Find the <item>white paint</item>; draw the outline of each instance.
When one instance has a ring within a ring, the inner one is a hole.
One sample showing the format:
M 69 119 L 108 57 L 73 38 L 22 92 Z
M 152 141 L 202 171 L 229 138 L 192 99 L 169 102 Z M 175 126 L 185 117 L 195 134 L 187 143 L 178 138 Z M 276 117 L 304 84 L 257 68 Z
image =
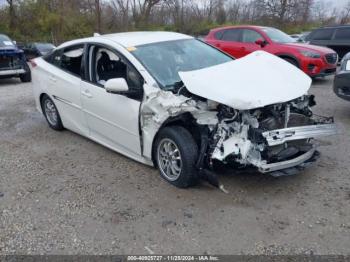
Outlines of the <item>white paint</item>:
M 215 66 L 193 71 L 183 72 L 178 72 L 187 89 L 192 93 L 212 100 L 240 110 L 245 110 L 257 108 L 272 104 L 281 103 L 292 100 L 306 94 L 311 85 L 311 78 L 294 66 L 273 55 L 263 51 L 258 51 L 239 59 Z

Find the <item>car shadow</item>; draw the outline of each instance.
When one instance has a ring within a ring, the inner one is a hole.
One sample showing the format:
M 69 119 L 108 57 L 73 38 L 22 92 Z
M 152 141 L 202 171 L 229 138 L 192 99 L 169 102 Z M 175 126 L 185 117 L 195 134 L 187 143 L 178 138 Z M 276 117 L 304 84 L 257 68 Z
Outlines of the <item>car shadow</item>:
M 22 82 L 19 79 L 15 78 L 7 78 L 1 79 L 0 77 L 0 86 L 7 85 L 15 84 L 19 84 Z

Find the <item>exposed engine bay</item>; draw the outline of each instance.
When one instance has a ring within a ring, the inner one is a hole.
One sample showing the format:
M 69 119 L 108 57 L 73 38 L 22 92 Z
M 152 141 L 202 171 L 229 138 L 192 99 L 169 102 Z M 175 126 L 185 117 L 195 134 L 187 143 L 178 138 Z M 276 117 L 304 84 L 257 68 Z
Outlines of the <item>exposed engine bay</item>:
M 316 160 L 319 154 L 312 142 L 313 137 L 336 134 L 336 129 L 332 118 L 317 116 L 313 114 L 310 108 L 316 104 L 313 95 L 306 95 L 288 102 L 266 106 L 261 108 L 246 110 L 237 110 L 230 107 L 192 94 L 183 87 L 173 92 L 160 91 L 144 108 L 145 116 L 143 125 L 145 134 L 156 131 L 148 123 L 157 123 L 157 129 L 171 121 L 179 121 L 182 117 L 187 125 L 191 125 L 194 129 L 193 134 L 197 137 L 199 152 L 199 158 L 197 164 L 198 170 L 213 170 L 216 161 L 236 168 L 253 167 L 258 169 L 262 173 L 268 173 L 274 176 L 279 176 L 296 174 Z

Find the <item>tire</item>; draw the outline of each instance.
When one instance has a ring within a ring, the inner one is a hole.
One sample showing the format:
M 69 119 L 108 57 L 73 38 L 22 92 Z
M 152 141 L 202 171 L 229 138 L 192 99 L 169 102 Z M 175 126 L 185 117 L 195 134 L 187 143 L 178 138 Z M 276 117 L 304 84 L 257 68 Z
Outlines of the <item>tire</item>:
M 43 113 L 46 119 L 49 126 L 53 129 L 57 131 L 62 131 L 64 128 L 58 111 L 54 103 L 51 98 L 47 95 L 44 95 L 41 101 L 41 105 Z
M 24 68 L 26 72 L 26 73 L 20 75 L 20 78 L 21 82 L 26 83 L 31 82 L 32 78 L 31 77 L 31 71 L 27 63 L 25 63 Z
M 295 66 L 298 68 L 299 68 L 299 66 L 296 60 L 295 60 L 291 58 L 285 58 L 283 57 L 282 59 Z
M 196 185 L 198 182 L 198 177 L 197 170 L 195 167 L 198 155 L 198 147 L 190 132 L 181 126 L 169 126 L 171 127 L 166 127 L 159 132 L 154 145 L 154 152 L 155 162 L 163 178 L 173 185 L 180 188 L 187 188 Z

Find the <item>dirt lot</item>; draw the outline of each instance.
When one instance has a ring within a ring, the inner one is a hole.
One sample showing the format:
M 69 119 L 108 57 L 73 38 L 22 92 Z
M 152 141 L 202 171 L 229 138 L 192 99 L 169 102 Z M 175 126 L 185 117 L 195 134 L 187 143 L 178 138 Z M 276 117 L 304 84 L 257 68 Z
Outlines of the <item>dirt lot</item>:
M 350 254 L 350 180 L 349 173 L 350 140 L 349 136 L 350 120 L 350 104 L 337 98 L 331 90 L 332 78 L 315 81 L 311 90 L 317 97 L 318 104 L 315 108 L 315 112 L 326 115 L 334 115 L 341 131 L 341 135 L 319 140 L 322 157 L 314 167 L 297 176 L 276 179 L 265 175 L 257 174 L 237 174 L 220 178 L 230 193 L 226 194 L 205 184 L 189 190 L 181 190 L 171 186 L 162 179 L 156 170 L 133 161 L 69 131 L 57 132 L 49 129 L 42 115 L 35 110 L 31 84 L 22 84 L 16 80 L 0 80 L 0 254 L 109 254 L 188 253 L 243 254 Z

